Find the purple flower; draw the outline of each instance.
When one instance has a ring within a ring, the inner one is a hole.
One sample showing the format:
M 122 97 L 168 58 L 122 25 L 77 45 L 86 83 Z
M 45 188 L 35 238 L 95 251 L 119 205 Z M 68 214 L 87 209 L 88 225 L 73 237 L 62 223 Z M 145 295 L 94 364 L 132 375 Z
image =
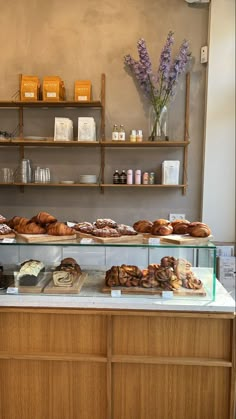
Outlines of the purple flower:
M 160 114 L 161 110 L 175 94 L 175 92 L 179 76 L 186 70 L 186 67 L 191 55 L 189 51 L 189 45 L 188 41 L 184 40 L 180 47 L 179 52 L 175 59 L 172 61 L 171 56 L 171 52 L 174 41 L 174 33 L 170 30 L 160 56 L 159 66 L 156 72 L 153 74 L 151 61 L 146 46 L 145 40 L 142 38 L 137 42 L 137 46 L 139 58 L 138 62 L 129 55 L 126 55 L 124 59 L 125 64 L 129 67 L 135 76 L 141 88 L 149 100 L 152 104 L 157 115 Z

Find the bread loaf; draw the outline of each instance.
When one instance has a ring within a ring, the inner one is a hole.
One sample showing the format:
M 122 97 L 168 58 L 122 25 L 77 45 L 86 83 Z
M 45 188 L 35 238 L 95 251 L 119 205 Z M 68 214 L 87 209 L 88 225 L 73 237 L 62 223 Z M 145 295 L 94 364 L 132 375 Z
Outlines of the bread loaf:
M 204 223 L 198 222 L 194 222 L 190 223 L 187 229 L 187 233 L 194 237 L 206 237 L 210 236 L 211 232 L 211 231 L 208 225 Z

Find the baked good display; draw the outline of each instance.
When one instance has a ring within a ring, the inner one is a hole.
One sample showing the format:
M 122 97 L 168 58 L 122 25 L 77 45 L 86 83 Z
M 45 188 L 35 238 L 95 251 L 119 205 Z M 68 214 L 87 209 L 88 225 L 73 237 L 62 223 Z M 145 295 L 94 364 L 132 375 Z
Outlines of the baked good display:
M 65 225 L 64 223 L 60 222 L 54 222 L 56 223 L 51 223 L 46 226 L 46 228 L 45 232 L 50 235 L 60 236 L 73 235 L 75 232 L 72 228 Z
M 3 223 L 5 224 L 7 220 L 4 216 L 0 214 L 0 224 L 4 224 Z
M 120 237 L 121 235 L 115 228 L 111 228 L 107 226 L 103 227 L 105 228 L 94 228 L 92 232 L 92 235 L 99 237 Z
M 136 235 L 138 234 L 136 230 L 132 227 L 128 225 L 122 224 L 118 224 L 116 229 L 120 234 L 121 235 Z
M 151 221 L 147 220 L 140 220 L 136 222 L 133 225 L 134 230 L 138 232 L 139 233 L 151 233 L 151 231 L 153 224 Z
M 186 220 L 183 220 L 177 219 L 170 223 L 173 228 L 173 234 L 187 234 L 188 226 L 189 228 L 190 221 Z
M 13 230 L 6 224 L 2 223 L 1 225 L 0 223 L 0 236 L 3 235 L 9 234 L 13 233 Z
M 187 232 L 190 235 L 194 237 L 207 237 L 211 235 L 211 231 L 208 225 L 204 223 L 196 221 L 197 222 L 191 222 L 188 227 Z
M 202 288 L 202 282 L 194 273 L 191 269 L 191 263 L 185 259 L 181 258 L 177 259 L 171 256 L 166 256 L 161 259 L 160 264 L 149 264 L 148 267 L 142 270 L 134 265 L 129 265 L 113 266 L 108 270 L 106 271 L 105 280 L 106 286 L 111 287 L 128 287 L 151 288 L 162 291 L 178 291 L 181 287 L 184 288 L 195 290 Z
M 35 223 L 36 222 L 31 222 L 21 225 L 20 223 L 15 226 L 14 229 L 17 233 L 24 234 L 44 234 L 46 233 L 46 229 L 40 225 Z
M 101 229 L 105 227 L 116 228 L 117 226 L 117 222 L 111 219 L 106 218 L 104 219 L 97 219 L 95 222 L 95 227 L 99 229 Z
M 46 212 L 39 212 L 38 214 L 31 218 L 31 222 L 35 222 L 42 225 L 45 225 L 56 222 L 57 220 L 54 216 Z
M 77 263 L 75 259 L 71 258 L 66 258 L 61 261 L 61 262 L 59 266 L 57 267 L 53 273 L 53 282 L 56 287 L 71 287 L 76 279 L 82 274 L 81 268 L 80 267 Z
M 153 222 L 152 230 L 151 228 L 151 234 L 156 235 L 160 235 L 162 236 L 172 234 L 173 230 L 173 228 L 170 223 L 170 221 L 163 219 L 158 219 Z
M 18 274 L 19 285 L 22 286 L 33 286 L 38 284 L 39 278 L 40 273 L 45 269 L 43 262 L 36 260 L 31 259 L 22 263 Z
M 90 234 L 92 233 L 95 227 L 95 225 L 89 222 L 84 221 L 86 222 L 81 222 L 76 224 L 73 226 L 74 230 L 79 231 L 83 233 Z

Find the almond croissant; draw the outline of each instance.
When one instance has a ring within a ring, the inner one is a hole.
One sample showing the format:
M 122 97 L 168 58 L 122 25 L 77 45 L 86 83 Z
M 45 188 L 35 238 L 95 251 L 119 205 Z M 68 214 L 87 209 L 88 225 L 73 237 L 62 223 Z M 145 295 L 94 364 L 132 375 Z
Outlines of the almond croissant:
M 54 222 L 56 223 L 49 224 L 47 227 L 47 234 L 52 235 L 61 236 L 68 235 L 72 235 L 75 233 L 73 229 L 65 225 L 64 223 L 60 222 Z
M 57 221 L 57 219 L 53 216 L 50 214 L 46 212 L 39 212 L 37 215 L 32 218 L 31 219 L 32 222 L 35 222 L 44 225 L 51 223 L 53 223 Z

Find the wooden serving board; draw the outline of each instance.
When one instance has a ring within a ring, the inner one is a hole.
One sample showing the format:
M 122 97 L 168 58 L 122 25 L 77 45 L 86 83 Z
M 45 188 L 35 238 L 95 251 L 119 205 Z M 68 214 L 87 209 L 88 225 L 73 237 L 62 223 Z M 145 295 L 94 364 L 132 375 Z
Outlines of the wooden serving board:
M 59 241 L 70 240 L 76 239 L 76 234 L 70 235 L 57 236 L 53 235 L 43 234 L 22 234 L 16 233 L 16 238 L 25 242 L 33 243 L 34 242 L 42 243 Z
M 136 242 L 139 243 L 143 243 L 143 235 L 141 234 L 134 235 L 128 236 L 130 235 L 125 235 L 118 237 L 103 237 L 93 236 L 95 235 L 80 232 L 76 232 L 77 239 L 78 238 L 88 238 L 94 240 L 95 242 L 102 243 L 132 243 Z
M 163 236 L 159 236 L 160 240 L 160 243 L 164 243 L 181 244 L 197 244 L 205 244 L 213 240 L 213 236 L 211 235 L 207 237 L 194 237 L 187 234 L 183 235 L 171 234 L 173 235 Z
M 4 234 L 0 234 L 0 240 L 7 238 L 15 238 L 15 233 L 13 232 L 14 233 Z
M 18 292 L 21 293 L 41 293 L 50 280 L 51 278 L 51 273 L 44 273 L 46 272 L 42 273 L 41 272 L 39 281 L 36 285 L 26 286 L 21 286 L 21 284 L 18 288 Z
M 154 288 L 132 287 L 123 287 L 119 286 L 115 287 L 110 287 L 104 286 L 102 290 L 103 293 L 108 293 L 110 294 L 112 290 L 120 290 L 122 295 L 123 294 L 127 294 L 131 295 L 133 294 L 138 295 L 136 294 L 143 295 L 162 295 L 163 290 L 158 288 Z M 197 289 L 195 290 L 181 287 L 177 290 L 173 291 L 174 296 L 206 296 L 206 292 L 204 288 Z
M 55 286 L 52 277 L 51 278 L 51 279 L 47 286 L 43 289 L 44 294 L 79 294 L 83 285 L 83 284 L 86 279 L 88 274 L 86 273 L 82 273 L 75 281 L 72 286 L 68 287 L 63 287 Z

